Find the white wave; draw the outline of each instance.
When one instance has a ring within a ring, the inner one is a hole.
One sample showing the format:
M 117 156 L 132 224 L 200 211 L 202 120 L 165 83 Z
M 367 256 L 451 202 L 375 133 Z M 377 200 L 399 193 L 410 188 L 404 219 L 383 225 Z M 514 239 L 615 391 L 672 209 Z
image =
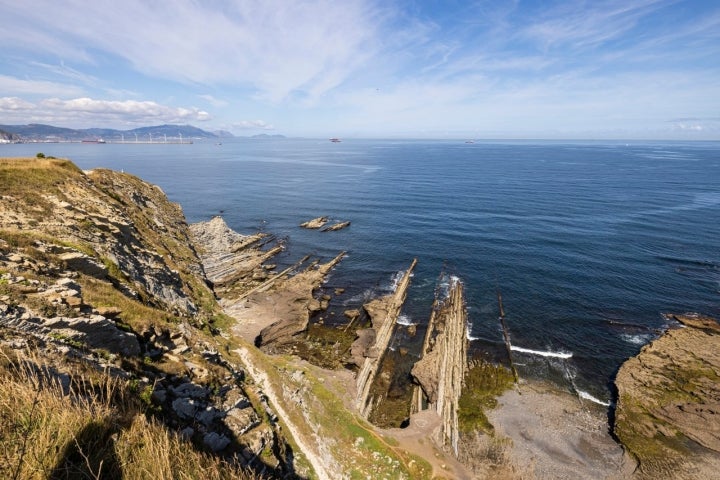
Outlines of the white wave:
M 390 286 L 386 289 L 392 292 L 396 291 L 397 288 L 399 284 L 406 272 L 402 270 L 401 270 L 392 275 L 391 280 Z M 412 274 L 411 272 L 411 276 L 412 278 Z
M 558 352 L 546 351 L 540 351 L 528 349 L 511 345 L 511 350 L 523 353 L 525 353 L 547 357 L 553 357 L 557 358 L 566 359 L 571 358 L 573 354 L 571 353 Z
M 466 326 L 466 337 L 468 341 L 475 341 L 480 339 L 480 337 L 473 337 L 471 334 L 471 326 L 469 322 Z
M 404 314 L 401 314 L 397 319 L 396 323 L 400 325 L 406 326 L 410 326 L 415 325 L 415 324 L 410 317 Z
M 620 335 L 621 339 L 626 342 L 635 345 L 644 345 L 650 341 L 653 335 L 647 334 L 634 334 L 636 335 L 630 334 L 625 333 Z
M 578 392 L 578 396 L 582 399 L 588 400 L 597 404 L 608 407 L 610 406 L 610 402 L 605 402 L 593 396 L 587 392 L 581 390 L 577 390 Z

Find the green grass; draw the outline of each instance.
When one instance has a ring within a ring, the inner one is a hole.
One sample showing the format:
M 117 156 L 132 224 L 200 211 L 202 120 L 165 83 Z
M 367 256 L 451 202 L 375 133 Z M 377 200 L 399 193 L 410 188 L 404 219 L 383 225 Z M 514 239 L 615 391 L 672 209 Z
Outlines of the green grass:
M 308 421 L 313 424 L 321 436 L 329 438 L 338 445 L 343 445 L 342 454 L 336 455 L 336 459 L 351 478 L 402 478 L 423 480 L 431 478 L 432 469 L 429 463 L 398 448 L 394 442 L 386 440 L 374 431 L 373 427 L 349 411 L 337 395 L 333 392 L 308 369 L 302 368 L 304 373 L 302 381 L 303 402 L 308 410 L 309 420 L 301 420 L 296 424 L 308 426 Z M 265 357 L 266 370 L 275 385 L 294 383 L 286 374 L 298 370 L 287 357 Z M 291 415 L 299 417 L 303 415 L 295 402 L 287 402 L 286 410 L 290 411 Z M 307 429 L 304 434 L 312 439 L 313 432 Z
M 71 162 L 67 160 L 40 158 L 0 158 L 0 184 L 3 190 L 3 194 L 11 196 L 26 206 L 26 213 L 31 214 L 37 220 L 41 220 L 52 210 L 52 204 L 38 193 L 53 194 L 60 198 L 64 198 L 62 186 L 65 182 L 83 175 L 82 171 Z
M 465 385 L 459 400 L 459 408 L 458 415 L 460 431 L 466 433 L 481 430 L 490 434 L 494 432 L 494 428 L 487 418 L 485 411 L 495 408 L 497 404 L 496 398 L 512 386 L 514 378 L 511 372 L 505 367 L 482 361 L 475 364 L 468 371 L 465 378 Z

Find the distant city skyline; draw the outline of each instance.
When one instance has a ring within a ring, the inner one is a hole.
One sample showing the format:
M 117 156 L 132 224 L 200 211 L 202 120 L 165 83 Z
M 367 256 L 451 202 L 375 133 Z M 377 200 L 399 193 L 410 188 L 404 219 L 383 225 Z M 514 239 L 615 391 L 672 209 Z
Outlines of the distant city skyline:
M 72 128 L 94 127 L 124 129 L 169 123 L 190 124 L 209 131 L 226 130 L 236 135 L 275 134 L 312 137 L 652 139 L 720 140 L 720 3 L 713 1 L 630 0 L 616 1 L 456 1 L 290 0 L 194 2 L 106 1 L 1 0 L 0 124 L 43 123 Z

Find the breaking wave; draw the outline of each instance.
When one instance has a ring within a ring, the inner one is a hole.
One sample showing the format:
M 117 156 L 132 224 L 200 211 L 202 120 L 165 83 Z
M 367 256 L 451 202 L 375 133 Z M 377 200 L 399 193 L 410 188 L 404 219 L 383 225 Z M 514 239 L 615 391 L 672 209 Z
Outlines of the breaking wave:
M 397 319 L 396 323 L 400 325 L 406 326 L 410 326 L 415 325 L 415 324 L 410 317 L 404 314 L 401 314 Z
M 624 333 L 620 335 L 621 339 L 626 342 L 635 345 L 645 345 L 654 337 L 650 334 L 630 334 Z
M 558 352 L 546 351 L 540 351 L 528 349 L 511 345 L 511 350 L 519 352 L 546 357 L 551 357 L 565 359 L 571 358 L 573 354 L 571 353 Z
M 579 398 L 584 399 L 603 406 L 609 407 L 610 403 L 609 402 L 605 402 L 593 396 L 587 392 L 581 390 L 577 390 Z
M 471 328 L 469 322 L 466 327 L 466 337 L 468 341 L 475 341 L 480 339 L 480 337 L 473 337 L 471 334 Z

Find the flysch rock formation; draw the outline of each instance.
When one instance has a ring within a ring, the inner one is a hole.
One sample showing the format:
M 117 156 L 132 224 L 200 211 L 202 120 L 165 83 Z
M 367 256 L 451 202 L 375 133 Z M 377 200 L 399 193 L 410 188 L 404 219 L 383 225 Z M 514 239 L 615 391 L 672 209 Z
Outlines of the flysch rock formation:
M 714 319 L 695 314 L 669 315 L 668 320 L 676 320 L 682 327 L 670 329 L 658 339 L 645 346 L 637 356 L 626 361 L 619 370 L 615 382 L 618 392 L 618 400 L 615 415 L 614 433 L 623 444 L 626 450 L 638 463 L 637 478 L 668 479 L 674 478 L 695 479 L 715 478 L 720 468 L 720 324 Z
M 342 221 L 344 222 L 339 222 L 332 225 L 321 230 L 323 232 L 327 232 L 336 231 L 349 227 L 351 223 L 350 221 Z
M 198 247 L 200 257 L 207 277 L 213 285 L 213 289 L 218 295 L 227 300 L 231 300 L 241 295 L 250 288 L 260 282 L 267 280 L 271 275 L 268 268 L 262 264 L 281 251 L 283 247 L 279 244 L 267 250 L 261 250 L 261 243 L 269 235 L 262 233 L 258 233 L 250 235 L 242 235 L 232 230 L 219 215 L 208 221 L 190 225 L 190 230 L 195 243 Z
M 273 323 L 262 329 L 256 341 L 262 347 L 278 346 L 293 339 L 296 334 L 306 331 L 311 314 L 323 309 L 322 302 L 314 298 L 314 292 L 323 282 L 329 273 L 342 259 L 347 253 L 343 251 L 327 263 L 312 266 L 275 286 L 272 292 L 272 303 L 275 314 L 272 318 Z M 256 297 L 249 297 L 248 301 L 268 301 L 268 294 L 258 293 Z
M 295 335 L 306 330 L 311 315 L 323 309 L 325 305 L 313 296 L 315 291 L 344 256 L 343 251 L 324 265 L 314 261 L 295 274 L 310 257 L 305 257 L 295 264 L 278 273 L 272 273 L 264 263 L 280 251 L 282 247 L 276 246 L 264 252 L 257 243 L 264 238 L 262 234 L 247 236 L 239 234 L 230 229 L 221 217 L 216 217 L 208 221 L 191 225 L 190 229 L 197 244 L 208 278 L 212 283 L 225 312 L 237 320 L 234 331 L 242 337 L 267 349 L 291 341 Z
M 321 216 L 300 224 L 301 227 L 309 229 L 318 229 L 322 227 L 329 221 L 329 217 L 325 216 Z
M 370 391 L 388 346 L 398 317 L 406 297 L 412 272 L 417 262 L 415 258 L 398 283 L 394 293 L 374 300 L 363 306 L 371 318 L 374 341 L 364 347 L 362 366 L 359 371 L 356 378 L 357 393 L 355 403 L 356 408 L 362 417 L 368 418 L 373 407 L 373 401 L 370 397 Z M 358 339 L 365 344 L 368 337 L 360 334 Z M 354 350 L 357 352 L 357 345 Z
M 420 384 L 415 387 L 411 409 L 412 413 L 422 410 L 426 407 L 437 412 L 441 419 L 440 427 L 437 433 L 436 439 L 440 445 L 449 446 L 457 457 L 459 436 L 458 421 L 458 404 L 467 367 L 467 352 L 468 342 L 466 334 L 467 322 L 467 315 L 464 297 L 463 285 L 457 278 L 451 278 L 447 298 L 440 300 L 436 299 L 427 330 L 420 359 L 412 368 L 411 375 Z

